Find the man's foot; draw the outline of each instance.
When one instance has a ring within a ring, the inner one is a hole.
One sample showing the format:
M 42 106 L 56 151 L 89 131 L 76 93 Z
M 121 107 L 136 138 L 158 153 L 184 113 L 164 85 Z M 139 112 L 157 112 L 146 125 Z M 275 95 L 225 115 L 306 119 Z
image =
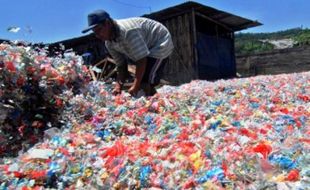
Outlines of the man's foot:
M 152 96 L 156 94 L 157 92 L 154 86 L 153 86 L 149 84 L 142 84 L 141 87 L 144 91 L 145 92 L 145 96 Z

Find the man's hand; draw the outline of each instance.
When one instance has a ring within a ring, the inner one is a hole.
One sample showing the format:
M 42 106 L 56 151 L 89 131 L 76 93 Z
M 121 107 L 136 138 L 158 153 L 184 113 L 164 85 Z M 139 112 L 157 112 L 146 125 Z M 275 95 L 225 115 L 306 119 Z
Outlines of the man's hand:
M 121 90 L 122 86 L 121 84 L 117 82 L 115 85 L 114 90 L 113 88 L 112 94 L 115 95 L 121 94 Z
M 144 75 L 147 63 L 147 59 L 146 57 L 141 59 L 136 62 L 136 70 L 134 82 L 133 84 L 128 91 L 132 96 L 136 96 L 138 92 L 140 89 L 141 82 Z
M 130 87 L 128 91 L 132 96 L 136 96 L 138 92 L 140 89 L 140 88 L 134 81 L 134 84 Z

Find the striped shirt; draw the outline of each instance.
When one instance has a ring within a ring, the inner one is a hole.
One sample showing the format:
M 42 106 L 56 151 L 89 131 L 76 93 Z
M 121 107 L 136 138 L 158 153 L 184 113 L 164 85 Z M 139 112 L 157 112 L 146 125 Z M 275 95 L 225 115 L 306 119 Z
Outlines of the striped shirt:
M 139 17 L 134 17 L 136 18 L 131 18 L 119 20 L 115 20 L 120 29 L 120 36 L 114 41 L 106 41 L 105 44 L 110 54 L 116 62 L 118 66 L 126 64 L 127 58 L 135 62 L 145 57 L 150 57 L 159 59 L 163 59 L 169 56 L 173 50 L 174 46 L 169 32 L 165 26 L 158 22 L 150 19 Z

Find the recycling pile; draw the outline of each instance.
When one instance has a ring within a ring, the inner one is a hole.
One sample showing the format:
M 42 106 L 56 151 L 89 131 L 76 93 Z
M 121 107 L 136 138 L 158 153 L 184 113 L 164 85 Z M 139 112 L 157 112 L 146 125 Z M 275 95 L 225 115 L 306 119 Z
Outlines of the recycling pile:
M 87 78 L 86 72 L 82 72 L 83 67 L 81 58 L 72 54 L 60 55 L 53 58 L 48 57 L 46 49 L 37 47 L 33 48 L 24 44 L 16 45 L 0 44 L 0 156 L 10 156 L 18 154 L 18 152 L 28 148 L 40 140 L 45 130 L 52 127 L 61 127 L 60 116 L 64 107 L 65 99 L 63 99 L 62 93 L 71 88 L 73 92 L 78 93 L 81 86 L 84 85 Z
M 152 97 L 135 99 L 126 93 L 116 96 L 111 95 L 111 86 L 100 82 L 85 82 L 80 94 L 75 95 L 69 89 L 58 95 L 65 101 L 60 120 L 64 121 L 61 128 L 52 127 L 44 131 L 44 139 L 28 150 L 13 158 L 6 157 L 0 160 L 0 189 L 43 189 L 47 188 L 60 189 L 133 189 L 146 188 L 169 189 L 307 189 L 310 182 L 310 119 L 310 72 L 294 74 L 286 74 L 274 76 L 261 76 L 243 79 L 221 80 L 216 82 L 196 81 L 176 87 L 166 86 L 159 89 L 159 93 Z

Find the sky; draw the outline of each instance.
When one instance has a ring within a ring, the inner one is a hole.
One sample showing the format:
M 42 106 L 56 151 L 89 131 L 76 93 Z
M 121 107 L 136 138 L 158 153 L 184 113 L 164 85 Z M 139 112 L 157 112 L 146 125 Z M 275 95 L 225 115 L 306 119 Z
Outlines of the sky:
M 0 14 L 0 39 L 15 40 L 22 40 L 35 43 L 50 43 L 64 40 L 82 36 L 81 32 L 87 25 L 87 14 L 98 9 L 103 9 L 108 12 L 112 18 L 117 19 L 140 16 L 154 12 L 186 2 L 183 0 L 0 0 L 1 7 Z M 252 20 L 256 20 L 264 25 L 241 31 L 253 33 L 262 32 L 274 32 L 299 27 L 310 28 L 310 0 L 196 0 L 196 2 Z

